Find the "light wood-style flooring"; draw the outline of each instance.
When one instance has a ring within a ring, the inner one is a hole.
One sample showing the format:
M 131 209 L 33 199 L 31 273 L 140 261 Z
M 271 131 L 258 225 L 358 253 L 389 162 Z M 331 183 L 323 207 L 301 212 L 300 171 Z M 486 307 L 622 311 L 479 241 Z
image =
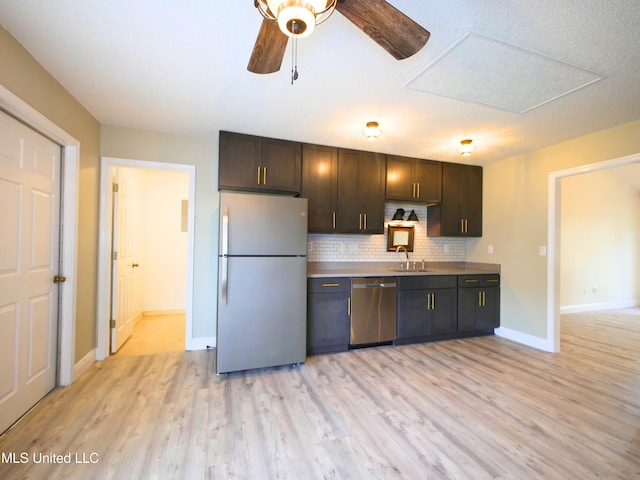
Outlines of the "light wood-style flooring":
M 562 353 L 544 353 L 495 336 L 427 344 L 363 349 L 345 353 L 310 357 L 305 365 L 215 376 L 214 351 L 181 352 L 139 357 L 112 357 L 95 365 L 70 387 L 54 390 L 14 428 L 0 438 L 0 452 L 26 453 L 30 460 L 24 464 L 0 463 L 0 479 L 405 479 L 640 479 L 640 309 L 566 315 L 562 318 Z M 33 454 L 71 454 L 71 463 L 52 464 L 34 463 Z M 97 463 L 74 463 L 77 455 Z
M 185 314 L 181 313 L 179 314 L 145 315 L 136 322 L 133 328 L 133 332 L 131 336 L 113 356 L 117 357 L 146 355 L 160 353 L 183 351 L 185 350 Z

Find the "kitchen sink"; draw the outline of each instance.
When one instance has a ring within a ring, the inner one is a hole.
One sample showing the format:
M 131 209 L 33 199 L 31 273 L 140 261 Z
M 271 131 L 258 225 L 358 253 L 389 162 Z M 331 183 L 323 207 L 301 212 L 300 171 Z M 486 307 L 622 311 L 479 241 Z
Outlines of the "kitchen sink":
M 412 268 L 408 270 L 406 269 L 397 268 L 393 268 L 389 270 L 391 271 L 401 273 L 414 273 L 429 272 L 433 271 L 429 269 L 416 268 Z

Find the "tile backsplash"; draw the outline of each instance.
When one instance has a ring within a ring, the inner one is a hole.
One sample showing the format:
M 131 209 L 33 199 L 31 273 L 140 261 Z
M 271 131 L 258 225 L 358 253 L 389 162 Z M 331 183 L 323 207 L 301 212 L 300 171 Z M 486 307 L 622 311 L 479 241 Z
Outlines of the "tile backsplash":
M 404 208 L 407 216 L 413 208 L 420 220 L 415 224 L 414 241 L 414 251 L 409 253 L 410 261 L 466 261 L 466 239 L 462 238 L 427 237 L 427 207 L 420 205 L 412 205 L 393 203 L 386 203 L 385 208 L 385 234 L 371 235 L 315 234 L 308 234 L 308 261 L 315 262 L 329 261 L 334 262 L 354 261 L 361 262 L 365 261 L 402 262 L 404 258 L 404 252 L 388 252 L 386 224 L 390 221 L 397 208 Z

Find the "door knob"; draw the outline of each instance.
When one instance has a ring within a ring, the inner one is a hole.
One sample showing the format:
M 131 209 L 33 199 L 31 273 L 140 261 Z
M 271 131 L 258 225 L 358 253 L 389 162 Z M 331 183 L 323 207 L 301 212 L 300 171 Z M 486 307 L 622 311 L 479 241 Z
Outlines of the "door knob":
M 131 264 L 132 268 L 140 267 L 139 266 L 139 264 L 137 263 L 133 263 Z

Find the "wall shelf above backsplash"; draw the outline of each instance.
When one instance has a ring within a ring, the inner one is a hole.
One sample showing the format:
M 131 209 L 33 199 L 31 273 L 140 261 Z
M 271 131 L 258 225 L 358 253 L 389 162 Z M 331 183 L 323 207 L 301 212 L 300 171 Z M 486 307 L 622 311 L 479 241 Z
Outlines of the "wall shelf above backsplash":
M 308 261 L 315 262 L 338 261 L 356 261 L 360 262 L 381 261 L 388 262 L 403 261 L 399 253 L 387 251 L 387 235 L 385 230 L 385 235 L 362 235 L 308 234 Z M 427 237 L 427 207 L 423 205 L 410 205 L 394 203 L 385 203 L 385 226 L 389 223 L 398 207 L 409 211 L 414 208 L 419 220 L 415 225 L 414 244 L 414 251 L 410 253 L 410 261 L 420 261 L 424 259 L 428 261 L 466 261 L 466 239 L 462 238 Z

